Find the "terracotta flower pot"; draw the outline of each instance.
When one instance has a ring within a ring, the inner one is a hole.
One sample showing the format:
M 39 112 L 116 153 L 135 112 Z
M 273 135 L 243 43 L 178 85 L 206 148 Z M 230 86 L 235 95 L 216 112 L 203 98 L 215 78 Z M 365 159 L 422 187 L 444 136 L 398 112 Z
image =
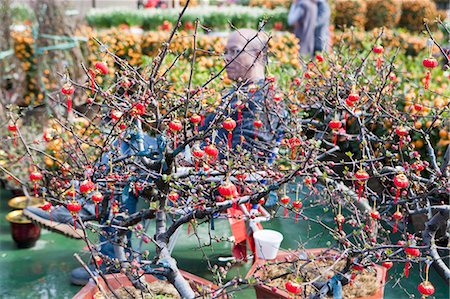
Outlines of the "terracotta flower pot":
M 16 210 L 7 214 L 6 219 L 10 222 L 11 226 L 11 234 L 14 241 L 15 241 L 18 248 L 28 248 L 33 247 L 40 236 L 40 232 L 41 230 L 39 226 L 33 224 L 32 222 L 22 215 L 22 210 Z
M 274 298 L 281 299 L 287 299 L 292 298 L 292 294 L 280 289 L 273 291 L 271 286 L 266 285 L 256 285 L 254 286 L 257 298 L 262 299 L 270 299 Z M 384 288 L 385 284 L 386 274 L 386 268 L 385 268 L 376 264 L 375 268 L 377 273 L 376 281 L 379 286 L 374 294 L 370 296 L 364 297 L 359 297 L 356 299 L 383 299 Z M 312 249 L 307 249 L 299 251 L 283 252 L 279 252 L 277 256 L 273 261 L 289 261 L 295 259 L 298 253 L 303 252 L 307 254 L 319 255 L 327 249 L 325 248 L 314 248 Z M 257 268 L 267 263 L 269 261 L 257 259 L 247 274 L 246 278 L 255 277 L 259 277 L 260 275 L 259 269 L 257 272 Z M 333 250 L 329 253 L 335 253 Z
M 190 273 L 180 270 L 180 271 L 185 279 L 188 280 L 192 287 L 195 288 L 195 286 L 202 286 L 203 290 L 206 286 L 212 290 L 218 289 L 218 286 L 207 280 Z M 108 282 L 113 289 L 117 289 L 124 286 L 130 286 L 132 285 L 128 278 L 123 274 L 110 274 L 105 276 Z M 98 292 L 98 288 L 95 282 L 91 279 L 88 284 L 81 289 L 72 299 L 91 299 Z M 145 278 L 148 283 L 153 282 L 158 279 L 152 275 L 146 274 Z M 105 290 L 108 291 L 107 287 L 103 280 L 100 277 L 99 281 Z M 217 298 L 227 299 L 225 295 Z
M 20 196 L 12 198 L 8 202 L 8 206 L 12 208 L 13 209 L 23 209 L 27 207 L 27 202 L 29 207 L 30 206 L 39 206 L 43 204 L 44 204 L 44 202 L 43 198 L 34 197 L 30 197 L 30 201 L 28 203 L 27 201 L 27 197 L 25 196 Z

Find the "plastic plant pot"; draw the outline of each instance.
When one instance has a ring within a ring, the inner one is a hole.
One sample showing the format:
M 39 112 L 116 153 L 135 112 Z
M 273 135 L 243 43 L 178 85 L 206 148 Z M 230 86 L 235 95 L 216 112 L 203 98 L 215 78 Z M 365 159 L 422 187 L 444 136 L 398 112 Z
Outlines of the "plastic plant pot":
M 218 289 L 218 286 L 207 280 L 190 273 L 180 270 L 181 273 L 186 280 L 188 280 L 192 288 L 195 290 L 196 287 L 200 287 L 202 289 L 208 288 L 212 291 Z M 130 286 L 132 285 L 128 278 L 123 274 L 109 274 L 105 276 L 108 283 L 113 289 L 118 289 L 125 286 Z M 94 295 L 99 291 L 98 287 L 94 281 L 90 279 L 89 283 L 80 290 L 72 299 L 89 299 L 94 298 Z M 152 275 L 146 274 L 145 276 L 145 280 L 150 283 L 159 280 Z M 105 290 L 108 293 L 108 289 L 102 278 L 98 278 L 99 282 Z M 215 298 L 220 298 L 225 299 L 227 298 L 226 294 Z
M 259 299 L 284 299 L 293 298 L 293 295 L 284 290 L 280 289 L 273 290 L 271 286 L 262 284 L 260 285 L 255 285 L 256 297 Z M 308 255 L 312 255 L 317 256 L 322 254 L 328 249 L 324 248 L 312 248 L 314 249 L 297 250 L 299 251 L 279 252 L 276 257 L 276 258 L 270 261 L 277 261 L 282 262 L 291 261 L 297 258 L 302 253 Z M 377 289 L 375 293 L 370 296 L 360 297 L 355 299 L 383 299 L 384 290 L 386 275 L 386 268 L 375 264 Z M 257 259 L 247 274 L 246 278 L 254 277 L 256 278 L 260 276 L 262 270 L 258 269 L 269 261 L 262 259 Z M 327 252 L 331 255 L 336 253 L 336 251 L 330 250 Z

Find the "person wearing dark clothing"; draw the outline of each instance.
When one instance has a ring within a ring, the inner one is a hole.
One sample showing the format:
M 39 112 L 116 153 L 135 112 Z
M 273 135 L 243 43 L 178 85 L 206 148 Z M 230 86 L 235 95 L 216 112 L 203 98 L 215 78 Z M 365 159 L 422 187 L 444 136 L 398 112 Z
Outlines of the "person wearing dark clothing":
M 314 50 L 315 52 L 326 51 L 328 50 L 329 42 L 329 36 L 330 16 L 331 14 L 329 5 L 327 0 L 317 0 L 317 9 L 318 7 L 316 26 L 314 36 L 315 34 Z
M 294 27 L 294 33 L 296 37 L 300 39 L 300 54 L 312 56 L 314 52 L 315 40 L 315 31 L 317 22 L 318 6 L 315 0 L 295 0 L 292 4 L 288 16 L 288 24 Z

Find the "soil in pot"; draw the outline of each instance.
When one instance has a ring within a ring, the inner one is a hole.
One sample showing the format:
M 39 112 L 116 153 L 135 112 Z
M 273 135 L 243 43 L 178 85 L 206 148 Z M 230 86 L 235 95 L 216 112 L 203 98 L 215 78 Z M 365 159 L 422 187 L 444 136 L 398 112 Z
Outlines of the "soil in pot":
M 136 289 L 134 286 L 125 286 L 115 290 L 121 299 L 158 299 L 181 299 L 181 297 L 173 285 L 166 281 L 157 280 L 153 282 L 147 282 L 147 286 L 151 293 L 142 293 L 141 290 Z M 95 299 L 106 299 L 102 293 L 99 291 L 92 297 Z M 202 295 L 194 289 L 196 296 Z M 112 294 L 108 292 L 108 298 L 113 298 Z
M 324 282 L 333 276 L 339 271 L 344 269 L 345 264 L 344 260 L 336 262 L 332 257 L 325 257 L 309 262 L 299 260 L 295 262 L 275 262 L 267 264 L 259 271 L 258 276 L 265 281 L 265 285 L 279 289 L 287 292 L 285 285 L 288 281 L 299 283 L 303 283 L 308 282 L 321 275 L 320 281 Z M 361 271 L 355 271 L 356 276 L 350 283 L 342 287 L 343 298 L 350 299 L 355 298 L 368 297 L 374 295 L 377 291 L 379 287 L 377 280 L 377 275 L 376 270 L 372 268 L 368 268 Z M 319 291 L 314 286 L 309 284 L 303 288 L 302 295 L 307 299 L 311 293 Z M 279 276 L 280 278 L 272 279 Z

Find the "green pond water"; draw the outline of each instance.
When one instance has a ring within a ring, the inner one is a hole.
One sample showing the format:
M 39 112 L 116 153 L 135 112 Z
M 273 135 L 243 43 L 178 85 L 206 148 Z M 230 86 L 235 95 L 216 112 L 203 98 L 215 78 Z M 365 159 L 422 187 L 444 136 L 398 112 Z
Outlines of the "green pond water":
M 52 232 L 42 230 L 40 238 L 35 247 L 28 249 L 17 249 L 10 235 L 9 223 L 5 219 L 5 215 L 10 211 L 6 201 L 12 197 L 9 192 L 0 190 L 0 298 L 10 299 L 41 298 L 71 298 L 81 287 L 72 286 L 69 281 L 71 269 L 79 266 L 72 254 L 78 253 L 87 259 L 87 254 L 83 249 L 84 245 L 82 241 L 70 239 Z M 300 220 L 296 225 L 293 220 L 275 219 L 269 223 L 265 223 L 263 227 L 279 231 L 285 236 L 281 246 L 283 249 L 296 248 L 299 241 L 306 242 L 306 248 L 325 247 L 330 238 L 325 232 L 321 234 L 321 228 L 313 225 L 308 232 L 308 223 Z M 201 251 L 194 249 L 197 244 L 197 238 L 187 236 L 187 228 L 184 227 L 172 255 L 177 259 L 180 268 L 211 280 L 210 273 Z M 415 295 L 415 299 L 420 297 L 416 287 L 420 281 L 419 272 L 415 264 L 408 280 L 403 279 L 393 288 L 397 281 L 393 279 L 389 280 L 385 288 L 385 298 L 394 299 L 409 298 L 408 293 Z M 449 298 L 449 289 L 432 269 L 429 277 L 436 289 L 435 298 L 440 299 Z M 212 250 L 205 249 L 212 262 L 217 262 L 218 256 L 230 256 L 231 244 L 222 242 L 215 244 Z M 221 236 L 230 234 L 228 221 L 224 220 L 215 221 L 215 229 L 214 234 Z M 238 275 L 245 276 L 251 266 L 251 262 L 242 265 L 233 267 L 229 274 L 229 278 Z M 255 298 L 255 291 L 251 288 L 245 288 L 234 293 L 235 298 Z M 390 269 L 390 274 L 401 273 L 403 264 L 397 268 Z M 319 211 L 315 211 L 326 220 L 333 221 L 331 217 Z M 200 235 L 207 232 L 207 226 L 199 228 Z M 153 249 L 151 244 L 145 244 L 144 248 Z M 148 233 L 152 234 L 152 222 Z

